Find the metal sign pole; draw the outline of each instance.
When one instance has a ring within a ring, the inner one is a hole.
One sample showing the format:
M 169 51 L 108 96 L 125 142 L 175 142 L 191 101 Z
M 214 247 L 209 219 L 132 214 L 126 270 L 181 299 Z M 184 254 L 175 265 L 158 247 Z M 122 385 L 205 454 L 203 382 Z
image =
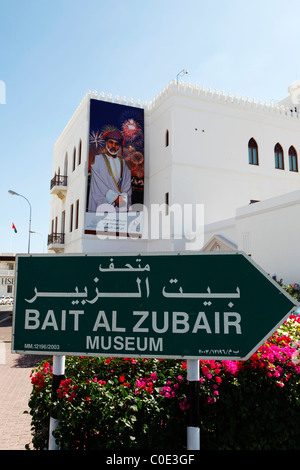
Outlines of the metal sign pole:
M 200 421 L 199 398 L 199 380 L 200 376 L 199 369 L 199 359 L 191 359 L 187 361 L 187 375 L 189 394 L 189 403 L 190 405 L 188 417 L 187 436 L 187 450 L 200 450 Z
M 60 383 L 65 377 L 65 356 L 53 356 L 53 371 L 52 394 L 52 404 L 56 400 L 57 396 L 57 390 L 59 387 Z M 55 410 L 52 406 L 50 418 L 49 431 L 49 435 L 48 450 L 59 450 L 59 446 L 56 443 L 53 433 L 59 424 Z

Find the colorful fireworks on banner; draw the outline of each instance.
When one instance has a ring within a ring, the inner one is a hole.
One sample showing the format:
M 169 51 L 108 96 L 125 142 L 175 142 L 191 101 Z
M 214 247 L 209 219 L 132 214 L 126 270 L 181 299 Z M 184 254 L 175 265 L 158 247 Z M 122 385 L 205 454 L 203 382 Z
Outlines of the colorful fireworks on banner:
M 143 153 L 143 146 L 144 142 L 143 135 L 143 131 L 139 123 L 133 118 L 129 117 L 122 122 L 120 131 L 126 140 L 126 154 L 136 152 Z M 112 130 L 117 130 L 117 127 L 113 125 L 106 125 L 100 130 L 92 131 L 89 137 L 89 142 L 90 148 L 99 152 L 99 153 L 105 150 L 105 142 L 103 138 L 104 132 Z
M 130 141 L 130 142 L 135 140 L 138 134 L 141 133 L 141 129 L 140 128 L 134 119 L 133 120 L 132 118 L 125 121 L 122 126 L 122 133 L 126 139 L 126 140 Z
M 89 137 L 89 142 L 90 146 L 96 149 L 102 149 L 104 146 L 104 140 L 102 136 L 102 131 L 101 133 L 98 129 L 97 131 L 92 131 Z

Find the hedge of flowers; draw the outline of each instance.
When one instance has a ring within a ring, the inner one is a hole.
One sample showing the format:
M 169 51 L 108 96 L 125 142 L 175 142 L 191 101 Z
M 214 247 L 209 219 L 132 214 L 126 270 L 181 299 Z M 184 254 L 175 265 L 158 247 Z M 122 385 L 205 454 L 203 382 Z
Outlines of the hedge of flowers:
M 44 361 L 33 370 L 31 379 L 33 388 L 29 403 L 32 417 L 33 446 L 37 451 L 48 447 L 49 412 L 54 406 L 60 424 L 55 436 L 62 450 L 104 449 L 115 450 L 123 449 L 182 450 L 186 449 L 186 422 L 189 404 L 186 376 L 186 362 L 178 360 L 115 358 L 66 357 L 65 379 L 60 383 L 54 404 L 52 400 L 52 361 Z M 227 361 L 199 360 L 200 381 L 201 449 L 300 449 L 300 316 L 292 315 L 259 349 L 248 361 Z
M 182 361 L 152 359 L 71 357 L 66 357 L 65 380 L 61 381 L 54 406 L 60 421 L 60 426 L 56 435 L 62 450 L 103 449 L 142 449 L 149 448 L 153 449 L 168 448 L 170 442 L 176 447 L 185 448 L 184 416 L 188 407 L 186 393 L 186 363 Z M 52 364 L 50 360 L 42 363 L 33 370 L 31 380 L 34 387 L 28 404 L 31 409 L 34 449 L 38 450 L 47 449 L 49 418 L 52 406 L 51 394 L 52 382 Z

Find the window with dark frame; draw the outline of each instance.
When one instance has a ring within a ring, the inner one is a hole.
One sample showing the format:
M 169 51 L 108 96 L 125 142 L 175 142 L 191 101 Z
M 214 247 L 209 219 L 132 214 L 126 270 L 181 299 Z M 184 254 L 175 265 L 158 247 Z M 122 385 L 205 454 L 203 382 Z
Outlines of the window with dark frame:
M 81 163 L 81 158 L 82 146 L 82 142 L 80 138 L 78 153 L 78 165 L 82 164 Z
M 284 161 L 283 150 L 280 144 L 278 142 L 275 146 L 274 150 L 275 162 L 275 168 L 278 169 L 284 170 Z
M 252 138 L 251 138 L 248 143 L 248 148 L 249 164 L 256 165 L 258 165 L 258 147 L 256 141 Z
M 75 229 L 78 229 L 79 223 L 79 198 L 76 202 L 76 208 L 75 223 Z
M 71 204 L 70 209 L 70 232 L 72 232 L 73 228 L 73 204 Z
M 76 149 L 74 146 L 73 157 L 73 171 L 75 170 L 76 164 Z
M 165 193 L 165 215 L 168 215 L 169 213 L 169 192 Z
M 169 131 L 167 128 L 165 135 L 165 146 L 168 147 L 169 145 Z
M 289 170 L 294 172 L 298 172 L 298 171 L 297 152 L 293 146 L 292 145 L 289 149 Z

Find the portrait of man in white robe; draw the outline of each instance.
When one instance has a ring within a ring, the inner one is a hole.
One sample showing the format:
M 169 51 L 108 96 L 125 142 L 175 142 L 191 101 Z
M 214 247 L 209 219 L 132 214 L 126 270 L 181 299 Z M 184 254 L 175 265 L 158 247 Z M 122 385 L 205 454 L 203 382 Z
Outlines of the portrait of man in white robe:
M 95 156 L 91 164 L 91 174 L 89 198 L 88 212 L 95 212 L 108 205 L 112 206 L 116 212 L 121 211 L 128 211 L 131 205 L 132 188 L 131 185 L 131 171 L 126 161 L 121 155 L 126 143 L 125 139 L 118 129 L 104 132 L 103 137 L 105 144 L 105 150 Z

